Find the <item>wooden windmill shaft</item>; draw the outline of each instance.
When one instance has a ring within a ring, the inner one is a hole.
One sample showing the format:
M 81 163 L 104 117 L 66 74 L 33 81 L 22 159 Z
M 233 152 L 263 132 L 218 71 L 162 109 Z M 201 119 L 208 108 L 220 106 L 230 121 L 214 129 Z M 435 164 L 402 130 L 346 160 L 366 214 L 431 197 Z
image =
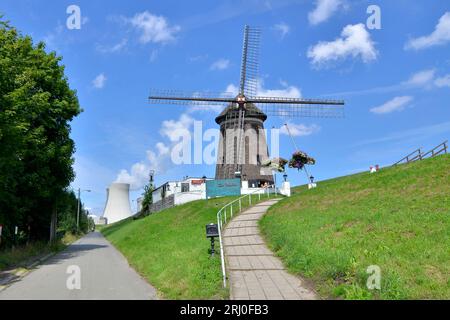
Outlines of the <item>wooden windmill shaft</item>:
M 216 171 L 216 179 L 226 179 L 233 178 L 237 175 L 248 181 L 250 186 L 257 186 L 263 183 L 273 184 L 273 174 L 261 167 L 261 163 L 269 157 L 266 139 L 262 132 L 264 128 L 263 124 L 268 115 L 287 117 L 342 117 L 344 101 L 340 100 L 330 100 L 272 97 L 257 97 L 258 81 L 258 61 L 260 34 L 260 29 L 245 26 L 242 59 L 239 93 L 236 97 L 226 93 L 219 94 L 197 93 L 193 94 L 171 91 L 152 91 L 149 98 L 150 103 L 158 104 L 209 105 L 224 105 L 225 109 L 215 120 L 220 126 L 221 133 Z M 256 132 L 256 141 L 250 141 L 249 132 Z

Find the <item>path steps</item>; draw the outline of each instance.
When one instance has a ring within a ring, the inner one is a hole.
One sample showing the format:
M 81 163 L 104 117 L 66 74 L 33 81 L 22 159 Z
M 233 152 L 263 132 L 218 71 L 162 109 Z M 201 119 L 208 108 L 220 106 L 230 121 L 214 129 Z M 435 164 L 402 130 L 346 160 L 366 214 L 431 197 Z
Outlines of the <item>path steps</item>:
M 292 275 L 287 272 L 282 263 L 270 250 L 265 244 L 260 234 L 258 226 L 258 221 L 265 214 L 269 207 L 276 203 L 279 199 L 275 199 L 263 202 L 249 209 L 234 217 L 224 229 L 223 240 L 230 286 L 230 297 L 234 300 L 304 300 L 318 299 L 316 295 L 312 290 L 305 287 L 304 282 L 299 278 Z

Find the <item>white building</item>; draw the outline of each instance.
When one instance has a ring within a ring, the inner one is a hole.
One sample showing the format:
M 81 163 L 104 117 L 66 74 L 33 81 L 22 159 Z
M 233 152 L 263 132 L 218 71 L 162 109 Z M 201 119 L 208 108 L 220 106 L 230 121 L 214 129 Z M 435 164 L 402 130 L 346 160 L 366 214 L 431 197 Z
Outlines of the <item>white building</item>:
M 194 178 L 190 177 L 180 181 L 168 181 L 152 191 L 152 198 L 153 202 L 150 208 L 150 212 L 156 212 L 168 208 L 186 203 L 197 200 L 206 199 L 206 181 L 215 180 L 208 178 Z M 248 181 L 242 181 L 241 184 L 240 194 L 264 194 L 267 192 L 267 188 L 261 187 L 249 186 Z M 277 190 L 286 196 L 290 196 L 290 186 L 289 182 L 283 182 L 282 189 Z M 274 192 L 275 190 L 269 188 L 269 192 Z M 138 203 L 143 201 L 138 199 Z
M 206 180 L 214 180 L 207 178 L 194 178 L 187 178 L 181 181 L 169 181 L 152 191 L 152 198 L 153 202 L 151 211 L 158 211 L 165 208 L 178 205 L 197 200 L 206 199 Z

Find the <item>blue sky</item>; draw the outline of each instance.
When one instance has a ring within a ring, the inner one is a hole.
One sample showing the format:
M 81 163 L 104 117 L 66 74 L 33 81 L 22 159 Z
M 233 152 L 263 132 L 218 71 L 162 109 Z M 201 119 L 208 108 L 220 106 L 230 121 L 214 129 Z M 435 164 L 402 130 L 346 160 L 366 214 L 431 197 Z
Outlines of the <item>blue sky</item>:
M 148 105 L 147 97 L 151 88 L 222 92 L 238 85 L 242 42 L 242 32 L 244 24 L 260 26 L 263 31 L 260 58 L 261 93 L 310 98 L 334 98 L 346 100 L 345 119 L 283 119 L 269 116 L 265 128 L 279 127 L 289 120 L 297 145 L 317 159 L 317 164 L 310 168 L 312 174 L 319 180 L 361 171 L 374 164 L 389 165 L 418 147 L 431 148 L 450 137 L 450 4 L 445 1 L 404 0 L 382 1 L 323 0 L 317 1 L 169 1 L 74 1 L 52 0 L 47 1 L 1 0 L 0 11 L 13 25 L 36 41 L 45 41 L 48 49 L 62 55 L 71 87 L 76 90 L 84 112 L 72 123 L 72 135 L 77 147 L 75 168 L 77 175 L 72 187 L 93 190 L 83 195 L 84 203 L 97 214 L 102 212 L 106 195 L 105 188 L 119 177 L 133 183 L 132 200 L 137 197 L 149 169 L 156 169 L 156 184 L 186 176 L 214 176 L 215 165 L 174 165 L 164 156 L 173 143 L 170 133 L 173 128 L 186 128 L 192 131 L 193 121 L 203 121 L 203 129 L 216 128 L 214 110 L 199 111 L 185 106 Z M 82 24 L 80 30 L 69 30 L 66 26 L 68 5 L 77 5 L 81 10 Z M 381 10 L 381 30 L 366 27 L 367 6 L 377 4 Z M 288 158 L 293 150 L 289 137 L 281 134 L 281 155 Z M 293 184 L 305 183 L 304 175 L 293 170 L 287 170 Z

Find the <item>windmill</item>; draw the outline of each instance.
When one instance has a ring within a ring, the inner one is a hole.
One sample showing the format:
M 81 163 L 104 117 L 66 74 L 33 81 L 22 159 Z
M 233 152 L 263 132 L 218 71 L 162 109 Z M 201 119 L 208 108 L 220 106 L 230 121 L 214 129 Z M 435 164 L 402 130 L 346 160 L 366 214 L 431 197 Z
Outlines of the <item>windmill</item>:
M 216 123 L 220 125 L 220 137 L 215 179 L 228 179 L 239 177 L 249 182 L 249 186 L 259 186 L 264 183 L 273 184 L 273 175 L 269 169 L 261 167 L 261 163 L 269 157 L 267 145 L 263 129 L 263 124 L 268 115 L 287 117 L 342 117 L 344 101 L 340 100 L 330 100 L 272 97 L 265 97 L 257 96 L 258 82 L 258 63 L 259 47 L 261 31 L 257 28 L 245 26 L 240 77 L 239 91 L 237 96 L 226 93 L 219 94 L 203 93 L 184 93 L 170 90 L 166 91 L 154 90 L 150 93 L 149 102 L 155 104 L 174 104 L 208 106 L 213 105 L 222 105 L 226 107 L 215 119 Z M 256 138 L 251 141 L 250 136 Z M 250 132 L 254 135 L 246 134 Z

